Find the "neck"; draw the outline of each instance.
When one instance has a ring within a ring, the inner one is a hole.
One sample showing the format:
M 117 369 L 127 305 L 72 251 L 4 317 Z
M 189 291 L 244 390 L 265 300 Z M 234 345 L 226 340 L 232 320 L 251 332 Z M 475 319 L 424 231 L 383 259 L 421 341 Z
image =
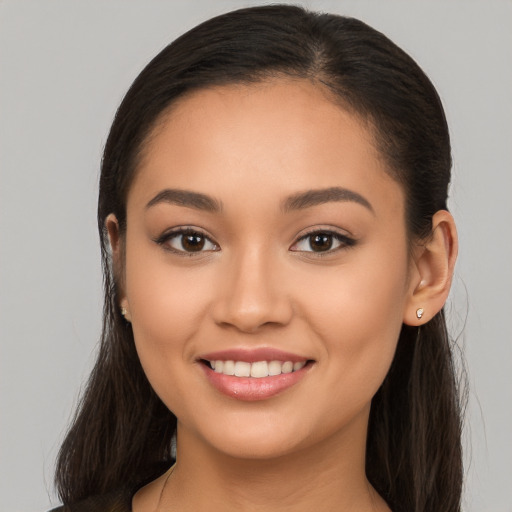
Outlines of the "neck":
M 184 512 L 202 510 L 221 510 L 225 512 L 265 511 L 280 512 L 290 511 L 299 512 L 318 509 L 323 511 L 389 511 L 384 502 L 367 481 L 365 474 L 365 453 L 366 431 L 356 426 L 352 432 L 337 433 L 330 438 L 302 450 L 268 459 L 243 459 L 215 451 L 212 447 L 183 428 L 178 430 L 178 461 L 169 480 L 162 479 L 158 511 L 170 510 Z

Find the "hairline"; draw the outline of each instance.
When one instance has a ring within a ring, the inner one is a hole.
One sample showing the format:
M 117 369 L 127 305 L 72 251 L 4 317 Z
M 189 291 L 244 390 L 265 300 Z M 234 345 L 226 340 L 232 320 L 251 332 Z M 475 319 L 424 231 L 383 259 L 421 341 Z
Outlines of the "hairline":
M 361 125 L 363 129 L 368 135 L 368 141 L 374 150 L 375 157 L 382 163 L 383 171 L 402 187 L 405 194 L 406 192 L 403 182 L 399 179 L 400 173 L 395 170 L 384 150 L 382 142 L 383 136 L 373 116 L 365 109 L 357 106 L 347 97 L 342 97 L 334 84 L 330 82 L 325 73 L 318 74 L 294 72 L 293 70 L 265 70 L 243 78 L 224 79 L 214 83 L 209 83 L 199 86 L 192 87 L 171 99 L 161 110 L 142 134 L 141 141 L 135 151 L 130 166 L 130 176 L 124 191 L 123 203 L 126 210 L 129 193 L 133 186 L 149 152 L 153 141 L 158 135 L 174 112 L 186 101 L 198 93 L 208 90 L 221 89 L 232 86 L 248 87 L 285 81 L 294 82 L 302 82 L 306 81 L 318 88 L 326 100 L 355 118 Z M 407 196 L 404 201 L 407 203 Z

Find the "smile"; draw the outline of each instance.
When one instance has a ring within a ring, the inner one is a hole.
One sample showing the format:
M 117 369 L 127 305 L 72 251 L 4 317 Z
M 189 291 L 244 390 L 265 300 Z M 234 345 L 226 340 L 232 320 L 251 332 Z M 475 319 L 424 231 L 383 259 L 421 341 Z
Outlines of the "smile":
M 260 348 L 258 349 L 237 349 L 221 351 L 203 355 L 199 358 L 200 366 L 209 383 L 222 394 L 240 401 L 257 401 L 269 399 L 293 387 L 304 378 L 315 363 L 315 361 L 306 357 L 269 348 Z
M 217 373 L 229 376 L 258 378 L 262 378 L 272 376 L 277 376 L 283 374 L 288 374 L 301 369 L 306 365 L 306 361 L 295 362 L 289 361 L 282 362 L 278 360 L 252 362 L 227 360 L 227 361 L 220 360 L 208 361 L 213 370 Z

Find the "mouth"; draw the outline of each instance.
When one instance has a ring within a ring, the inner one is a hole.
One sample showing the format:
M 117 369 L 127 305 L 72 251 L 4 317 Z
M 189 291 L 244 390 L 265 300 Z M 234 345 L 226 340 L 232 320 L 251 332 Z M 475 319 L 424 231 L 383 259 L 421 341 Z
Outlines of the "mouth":
M 297 362 L 273 360 L 269 361 L 259 361 L 253 362 L 229 360 L 201 360 L 202 363 L 210 367 L 214 372 L 229 376 L 245 378 L 261 378 L 277 376 L 283 374 L 289 374 L 297 371 L 305 367 L 310 361 L 306 360 Z
M 268 349 L 246 351 L 238 350 L 218 352 L 202 356 L 198 361 L 206 377 L 216 390 L 234 399 L 245 401 L 265 400 L 280 394 L 299 383 L 307 374 L 316 361 L 296 355 Z

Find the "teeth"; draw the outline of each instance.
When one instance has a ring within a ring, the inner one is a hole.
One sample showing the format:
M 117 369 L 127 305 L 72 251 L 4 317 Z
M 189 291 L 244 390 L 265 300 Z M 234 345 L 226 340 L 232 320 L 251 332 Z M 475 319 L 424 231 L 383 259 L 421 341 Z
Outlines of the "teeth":
M 279 361 L 271 361 L 268 365 L 269 375 L 272 376 L 280 375 L 281 373 L 282 367 L 282 363 Z
M 291 373 L 293 370 L 293 363 L 290 361 L 286 361 L 288 362 L 283 363 L 282 368 L 282 373 Z
M 295 371 L 299 370 L 304 367 L 306 363 L 304 362 L 297 362 L 293 364 L 293 371 Z
M 226 375 L 235 375 L 235 365 L 234 361 L 225 361 L 223 367 L 223 373 Z
M 258 362 L 252 363 L 250 373 L 251 377 L 259 378 L 268 376 L 269 375 L 268 368 L 268 363 L 265 361 L 260 361 L 262 362 Z
M 236 362 L 235 363 L 235 376 L 240 377 L 248 377 L 250 376 L 251 368 L 251 363 L 238 361 Z M 216 367 L 218 363 L 218 361 L 217 360 Z
M 304 367 L 306 363 L 305 361 L 294 363 L 290 361 L 283 362 L 275 360 L 270 362 L 264 361 L 260 361 L 252 363 L 241 361 L 234 361 L 230 360 L 226 361 L 220 360 L 210 361 L 210 366 L 216 373 L 220 373 L 231 376 L 260 378 L 265 377 L 291 373 Z

